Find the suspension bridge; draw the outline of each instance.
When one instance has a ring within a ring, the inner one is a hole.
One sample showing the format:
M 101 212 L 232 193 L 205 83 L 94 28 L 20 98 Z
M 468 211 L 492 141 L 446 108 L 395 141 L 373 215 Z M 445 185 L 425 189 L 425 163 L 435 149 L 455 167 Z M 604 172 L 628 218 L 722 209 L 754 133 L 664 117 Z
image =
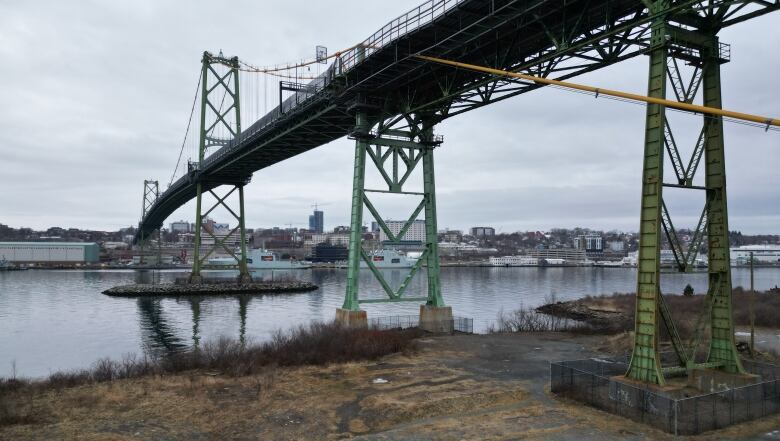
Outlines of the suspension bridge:
M 634 351 L 627 377 L 664 386 L 667 377 L 704 367 L 744 373 L 733 340 L 723 124 L 728 118 L 757 125 L 767 130 L 780 125 L 776 119 L 722 111 L 720 66 L 730 61 L 730 46 L 717 37 L 721 30 L 780 9 L 780 0 L 431 0 L 391 21 L 363 42 L 331 55 L 319 54 L 316 60 L 271 67 L 255 67 L 236 58 L 205 52 L 183 149 L 189 144 L 196 159 L 185 166 L 179 161 L 167 190 L 147 189 L 137 239 L 141 242 L 154 234 L 173 211 L 192 199 L 196 199 L 195 246 L 191 281 L 197 284 L 208 257 L 218 248 L 234 257 L 241 279 L 249 279 L 244 222 L 244 187 L 257 171 L 348 135 L 355 143 L 347 286 L 343 307 L 336 312 L 338 320 L 357 325 L 367 321 L 361 303 L 409 301 L 421 302 L 421 322 L 444 326 L 453 313 L 445 304 L 439 283 L 434 152 L 444 141 L 433 129 L 445 119 L 543 87 L 572 87 L 565 80 L 642 55 L 649 57 L 648 97 L 585 86 L 574 89 L 594 95 L 641 101 L 647 103 L 644 155 Z M 701 245 L 706 242 L 709 261 L 709 289 L 693 341 L 683 342 L 660 290 L 660 251 L 666 239 L 682 272 L 691 268 Z M 391 288 L 363 250 L 361 242 L 364 209 L 369 211 L 392 241 L 398 241 L 417 217 L 424 214 L 427 235 L 422 256 L 397 289 Z M 688 247 L 680 241 L 662 195 L 668 187 L 702 192 L 702 214 Z M 242 250 L 232 250 L 216 239 L 213 249 L 202 251 L 203 218 L 220 205 L 235 217 Z M 370 199 L 376 192 L 416 196 L 420 202 L 399 234 L 393 234 Z M 674 108 L 700 114 L 701 132 L 686 161 L 669 123 L 666 111 Z M 387 299 L 360 299 L 357 273 L 362 258 L 387 294 Z M 659 331 L 664 327 L 670 335 L 678 362 L 662 366 L 659 351 Z M 424 265 L 428 283 L 426 295 L 406 295 L 406 285 Z M 365 188 L 366 167 L 375 167 L 387 185 L 380 188 Z M 405 185 L 411 173 L 422 168 L 423 192 L 412 192 Z M 267 112 L 268 80 L 278 89 L 279 104 Z M 664 183 L 664 162 L 671 165 L 676 179 Z M 705 358 L 698 356 L 704 335 L 710 336 Z M 693 178 L 701 168 L 705 184 L 696 186 Z M 228 197 L 238 192 L 238 203 L 231 207 Z M 204 206 L 209 194 L 214 202 Z M 196 114 L 200 124 L 193 128 Z

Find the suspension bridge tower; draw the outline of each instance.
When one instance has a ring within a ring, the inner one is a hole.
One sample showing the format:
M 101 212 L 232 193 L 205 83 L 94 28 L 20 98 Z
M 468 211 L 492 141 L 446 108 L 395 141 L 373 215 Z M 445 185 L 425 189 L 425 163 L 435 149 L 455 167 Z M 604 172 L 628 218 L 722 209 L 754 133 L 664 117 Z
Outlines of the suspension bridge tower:
M 251 176 L 237 176 L 229 182 L 211 182 L 200 176 L 206 162 L 209 150 L 224 147 L 231 141 L 241 136 L 241 115 L 239 81 L 239 62 L 237 57 L 227 58 L 221 54 L 215 55 L 205 51 L 202 60 L 201 82 L 200 131 L 198 151 L 198 161 L 195 165 L 196 193 L 196 216 L 192 272 L 190 276 L 190 283 L 200 283 L 202 279 L 201 270 L 208 267 L 208 259 L 219 251 L 224 252 L 236 260 L 236 267 L 239 271 L 239 280 L 243 282 L 251 281 L 251 276 L 248 270 L 247 263 L 244 199 L 244 186 L 249 183 Z M 219 207 L 224 208 L 235 220 L 237 224 L 225 237 L 218 237 L 213 228 L 205 224 L 206 217 Z M 239 237 L 239 253 L 231 246 L 229 242 L 237 233 Z M 204 212 L 204 198 L 208 194 L 214 199 Z M 218 186 L 227 186 L 228 190 L 220 196 L 215 190 Z M 238 192 L 237 208 L 231 205 L 231 196 Z M 204 235 L 210 240 L 205 245 Z M 223 270 L 227 266 L 219 266 Z

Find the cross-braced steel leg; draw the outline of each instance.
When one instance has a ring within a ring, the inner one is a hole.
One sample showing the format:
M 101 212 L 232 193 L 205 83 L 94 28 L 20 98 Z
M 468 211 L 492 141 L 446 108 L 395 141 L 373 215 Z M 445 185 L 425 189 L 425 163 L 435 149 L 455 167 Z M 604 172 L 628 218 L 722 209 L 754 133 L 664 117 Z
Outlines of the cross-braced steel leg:
M 696 368 L 718 368 L 733 372 L 743 372 L 734 343 L 731 303 L 731 286 L 725 179 L 725 166 L 722 117 L 705 116 L 702 129 L 686 168 L 667 119 L 664 106 L 649 104 L 647 108 L 643 172 L 634 345 L 627 376 L 635 380 L 664 385 L 666 375 L 689 372 Z M 701 88 L 704 106 L 721 108 L 719 65 L 728 60 L 712 30 L 694 31 L 671 25 L 661 16 L 652 26 L 648 96 L 666 98 L 667 78 L 678 100 L 691 103 Z M 695 265 L 701 243 L 706 234 L 709 253 L 709 288 L 702 316 L 710 315 L 711 337 L 709 354 L 705 362 L 697 361 L 701 319 L 691 345 L 684 345 L 660 290 L 662 231 L 666 237 L 680 271 L 687 271 Z M 664 186 L 706 192 L 704 208 L 687 250 L 682 246 L 663 198 Z M 677 366 L 662 367 L 659 352 L 659 332 L 662 323 L 667 329 L 679 362 Z M 664 183 L 664 154 L 666 150 L 677 178 L 675 183 Z M 705 187 L 693 185 L 693 179 L 703 156 L 705 163 Z M 679 58 L 694 69 L 688 81 L 682 78 Z M 670 5 L 665 1 L 657 1 L 653 3 L 654 12 L 662 12 Z
M 346 293 L 343 306 L 338 312 L 340 319 L 345 321 L 350 312 L 359 320 L 365 320 L 364 313 L 360 309 L 360 303 L 419 301 L 432 308 L 444 307 L 440 284 L 437 231 L 434 165 L 434 150 L 441 142 L 441 138 L 434 136 L 432 120 L 421 117 L 401 116 L 379 122 L 376 133 L 372 133 L 367 114 L 359 111 L 356 116 L 356 126 L 351 136 L 356 139 L 353 180 L 351 226 Z M 391 287 L 368 254 L 362 249 L 361 234 L 364 208 L 369 211 L 387 237 L 390 244 L 401 244 L 406 233 L 422 212 L 425 217 L 425 240 L 421 257 L 413 266 L 397 289 Z M 421 197 L 420 202 L 399 231 L 391 231 L 369 197 L 376 192 Z M 383 299 L 359 299 L 359 273 L 362 260 L 388 296 Z M 424 264 L 427 268 L 427 296 L 404 296 L 412 279 Z M 369 158 L 387 185 L 387 189 L 365 189 L 366 158 Z M 423 172 L 423 192 L 419 193 L 404 190 L 404 186 L 415 168 L 422 163 Z M 393 127 L 398 123 L 407 123 L 404 131 Z M 361 317 L 357 317 L 357 312 L 361 312 Z

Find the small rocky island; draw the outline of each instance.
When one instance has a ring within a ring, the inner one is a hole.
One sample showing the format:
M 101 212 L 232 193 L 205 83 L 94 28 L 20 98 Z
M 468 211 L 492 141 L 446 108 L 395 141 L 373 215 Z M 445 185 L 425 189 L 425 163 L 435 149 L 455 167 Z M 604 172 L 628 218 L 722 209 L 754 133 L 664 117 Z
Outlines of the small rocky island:
M 234 280 L 225 280 L 211 279 L 199 284 L 169 283 L 143 284 L 134 284 L 118 286 L 105 290 L 103 294 L 118 297 L 174 297 L 192 295 L 200 295 L 271 294 L 306 292 L 315 290 L 319 287 L 311 282 L 291 281 L 272 281 L 244 282 L 238 283 Z

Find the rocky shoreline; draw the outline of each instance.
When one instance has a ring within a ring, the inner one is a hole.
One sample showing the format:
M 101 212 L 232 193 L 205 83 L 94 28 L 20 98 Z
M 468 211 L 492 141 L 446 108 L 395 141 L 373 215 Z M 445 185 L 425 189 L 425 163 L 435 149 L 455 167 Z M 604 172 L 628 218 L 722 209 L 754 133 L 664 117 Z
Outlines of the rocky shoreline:
M 239 283 L 213 282 L 198 284 L 179 284 L 173 283 L 151 284 L 138 284 L 124 285 L 111 288 L 102 292 L 106 295 L 118 297 L 139 297 L 170 296 L 174 297 L 192 295 L 222 295 L 245 294 L 270 294 L 306 292 L 315 290 L 319 287 L 309 282 L 289 281 L 271 281 L 267 282 L 261 282 Z
M 536 308 L 537 312 L 561 318 L 569 319 L 586 324 L 596 330 L 608 332 L 617 332 L 630 329 L 633 324 L 633 319 L 630 315 L 623 311 L 617 310 L 600 309 L 587 304 L 587 300 L 581 299 L 576 300 L 546 304 Z

